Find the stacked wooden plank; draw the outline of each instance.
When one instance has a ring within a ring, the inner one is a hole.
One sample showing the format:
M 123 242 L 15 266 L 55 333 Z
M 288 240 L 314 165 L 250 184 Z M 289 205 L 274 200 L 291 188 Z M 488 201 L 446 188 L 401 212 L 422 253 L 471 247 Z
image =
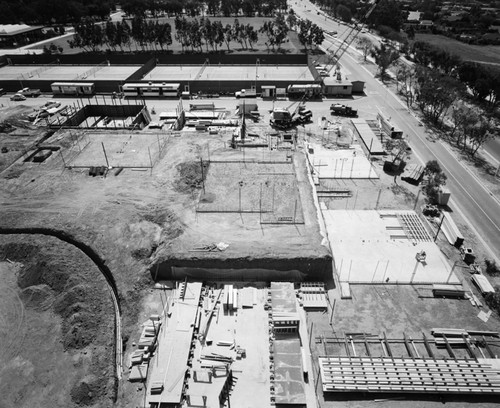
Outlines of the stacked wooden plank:
M 443 219 L 441 229 L 450 244 L 455 246 L 458 248 L 463 244 L 464 238 L 454 221 L 450 214 L 446 212 L 443 212 Z
M 480 363 L 474 360 L 458 359 L 449 360 L 443 359 L 373 357 L 320 357 L 319 359 L 323 388 L 324 392 L 358 392 L 411 393 L 450 393 L 493 394 L 500 393 L 500 370 L 492 368 L 490 364 Z
M 143 363 L 141 364 L 132 366 L 132 368 L 129 375 L 129 381 L 132 382 L 145 382 L 147 377 L 149 363 Z
M 468 332 L 464 329 L 458 328 L 432 328 L 431 330 L 431 334 L 435 337 L 457 337 L 468 336 Z
M 301 285 L 301 298 L 304 309 L 327 309 L 327 300 L 324 285 L 322 282 L 302 282 Z
M 410 165 L 406 166 L 404 171 L 401 177 L 402 180 L 407 182 L 413 185 L 418 185 L 421 181 L 423 177 L 424 167 L 420 165 Z
M 234 289 L 233 285 L 224 285 L 223 306 L 224 311 L 232 311 L 234 306 Z

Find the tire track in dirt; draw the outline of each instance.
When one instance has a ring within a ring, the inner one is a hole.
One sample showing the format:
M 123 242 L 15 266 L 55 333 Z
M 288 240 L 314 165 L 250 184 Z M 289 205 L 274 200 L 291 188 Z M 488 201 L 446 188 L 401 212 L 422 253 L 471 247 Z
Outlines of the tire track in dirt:
M 4 358 L 6 362 L 11 357 L 15 356 L 17 352 L 22 346 L 26 333 L 25 334 L 24 309 L 24 305 L 16 291 L 10 288 L 3 288 L 0 292 L 2 302 L 9 303 L 11 310 L 14 305 L 12 316 L 6 316 L 0 311 L 0 325 L 9 331 L 1 334 L 2 338 L 6 337 L 6 342 L 0 346 L 0 358 Z M 11 321 L 17 321 L 17 328 L 9 327 L 8 322 Z M 7 310 L 9 308 L 2 308 L 3 310 Z
M 42 235 L 54 237 L 75 247 L 81 251 L 90 258 L 104 276 L 108 285 L 113 303 L 115 315 L 115 377 L 117 381 L 117 385 L 115 388 L 114 402 L 117 400 L 118 384 L 121 381 L 123 369 L 122 352 L 121 315 L 121 310 L 116 282 L 112 273 L 105 263 L 105 260 L 100 257 L 90 246 L 78 240 L 70 234 L 64 231 L 54 229 L 37 227 L 29 228 L 10 228 L 0 227 L 0 235 Z

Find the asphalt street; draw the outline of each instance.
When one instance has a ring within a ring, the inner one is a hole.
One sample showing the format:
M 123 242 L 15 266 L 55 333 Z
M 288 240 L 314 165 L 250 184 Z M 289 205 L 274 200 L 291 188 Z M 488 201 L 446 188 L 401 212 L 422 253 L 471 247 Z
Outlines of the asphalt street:
M 457 161 L 445 144 L 432 137 L 399 99 L 364 68 L 361 59 L 356 53 L 352 56 L 352 50 L 345 53 L 340 62 L 345 69 L 351 79 L 363 80 L 366 84 L 365 92 L 367 96 L 356 100 L 351 105 L 358 107 L 362 118 L 367 115 L 372 120 L 379 110 L 408 136 L 414 154 L 424 163 L 430 160 L 437 159 L 448 177 L 447 185 L 452 197 L 450 207 L 452 211 L 461 213 L 468 222 L 478 238 L 486 247 L 494 258 L 500 259 L 500 203 L 479 180 Z M 305 1 L 293 6 L 299 16 L 309 19 L 326 30 L 334 30 L 339 32 L 338 38 L 342 39 L 342 26 L 320 14 L 316 8 L 309 2 Z M 334 51 L 339 42 L 332 46 L 328 39 L 323 43 L 324 47 Z M 494 145 L 500 147 L 500 142 Z

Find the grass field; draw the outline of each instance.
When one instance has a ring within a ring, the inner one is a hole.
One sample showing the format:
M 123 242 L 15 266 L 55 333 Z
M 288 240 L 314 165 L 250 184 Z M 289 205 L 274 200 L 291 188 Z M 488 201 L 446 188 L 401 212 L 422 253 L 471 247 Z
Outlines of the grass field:
M 471 61 L 492 64 L 500 64 L 500 46 L 486 45 L 488 46 L 470 45 L 441 35 L 425 34 L 416 34 L 415 39 L 417 41 L 424 41 L 441 48 L 453 54 L 460 56 L 465 61 Z
M 246 49 L 242 47 L 240 43 L 233 41 L 230 44 L 230 51 L 234 52 L 245 53 L 259 51 L 267 51 L 268 49 L 265 44 L 268 40 L 267 36 L 262 33 L 258 33 L 258 42 L 253 45 L 253 50 L 250 48 Z M 288 37 L 281 46 L 281 52 L 288 53 L 302 53 L 302 46 L 299 41 L 295 31 L 289 31 Z M 80 48 L 70 48 L 68 41 L 73 39 L 73 36 L 65 36 L 67 37 L 50 39 L 45 43 L 47 46 L 52 43 L 58 47 L 63 47 L 63 54 L 73 54 L 85 51 Z M 241 25 L 251 24 L 257 32 L 265 21 L 273 20 L 271 18 L 257 17 L 241 17 L 237 19 Z M 175 52 L 182 52 L 182 48 L 179 42 L 175 40 L 175 20 L 172 18 L 158 18 L 158 22 L 168 22 L 172 28 L 172 45 L 167 48 Z M 228 24 L 234 25 L 235 17 L 207 17 L 212 21 L 221 21 L 224 27 Z M 132 40 L 131 50 L 134 51 L 142 49 Z M 42 49 L 44 44 L 38 44 L 29 49 Z M 227 47 L 224 42 L 219 49 L 227 51 Z M 100 50 L 107 50 L 107 45 L 103 45 Z M 207 51 L 206 45 L 202 45 L 203 52 Z M 130 25 L 131 27 L 131 20 L 125 20 Z M 129 51 L 128 47 L 124 47 L 124 51 Z M 209 51 L 212 51 L 211 47 L 209 45 Z M 160 50 L 159 46 L 156 47 Z

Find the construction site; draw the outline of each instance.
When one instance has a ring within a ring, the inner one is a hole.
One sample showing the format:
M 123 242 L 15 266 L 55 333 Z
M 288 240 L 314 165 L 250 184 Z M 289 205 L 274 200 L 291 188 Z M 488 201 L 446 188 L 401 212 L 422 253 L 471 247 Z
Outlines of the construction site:
M 442 191 L 440 208 L 431 207 L 421 189 L 425 171 L 400 123 L 380 113 L 363 91 L 364 81 L 347 82 L 337 63 L 359 32 L 353 26 L 337 51 L 327 54 L 326 67 L 308 64 L 217 64 L 167 65 L 155 58 L 136 66 L 114 66 L 109 61 L 66 69 L 55 64 L 37 68 L 10 64 L 0 68 L 10 91 L 26 84 L 48 89 L 52 80 L 92 80 L 101 94 L 65 96 L 64 102 L 33 100 L 0 108 L 0 324 L 0 390 L 2 407 L 231 407 L 328 408 L 385 406 L 389 407 L 498 406 L 500 390 L 499 316 L 487 306 L 484 296 L 495 291 L 477 261 L 474 233 L 457 212 L 448 211 L 449 193 Z M 175 80 L 175 97 L 166 97 L 165 79 Z M 318 69 L 329 74 L 335 69 L 334 77 L 319 83 Z M 329 104 L 325 96 L 350 98 Z M 360 96 L 351 96 L 361 83 Z
M 29 125 L 22 131 L 12 117 L 4 119 L 14 129 L 1 140 L 8 148 L 10 161 L 3 164 L 2 268 L 24 268 L 27 256 L 13 234 L 32 234 L 34 247 L 46 247 L 44 233 L 58 239 L 85 244 L 81 248 L 93 258 L 116 294 L 115 323 L 120 321 L 120 337 L 129 339 L 94 351 L 100 362 L 115 361 L 108 365 L 124 406 L 168 407 L 173 406 L 335 406 L 363 394 L 362 405 L 379 398 L 365 395 L 379 392 L 397 406 L 404 399 L 405 406 L 420 406 L 422 392 L 429 407 L 445 398 L 452 404 L 456 394 L 466 401 L 479 401 L 488 407 L 500 390 L 500 368 L 496 359 L 498 347 L 497 317 L 485 311 L 480 297 L 436 238 L 450 242 L 461 237 L 451 218 L 441 231 L 419 211 L 424 202 L 418 195 L 418 185 L 406 182 L 404 191 L 385 188 L 393 181 L 378 156 L 390 161 L 391 153 L 376 154 L 374 146 L 384 150 L 384 132 L 374 119 L 368 119 L 369 131 L 360 130 L 359 120 L 330 114 L 327 106 L 306 102 L 220 99 L 216 101 L 165 101 L 152 108 L 142 104 L 123 105 L 134 117 L 141 116 L 141 127 L 81 128 L 82 109 L 93 109 L 97 118 L 122 109 L 111 100 L 82 107 L 36 138 L 15 138 L 16 132 L 37 134 L 44 126 Z M 82 377 L 69 400 L 104 406 L 104 394 L 112 401 L 111 387 L 89 399 L 75 396 L 83 389 L 94 389 L 97 384 Z M 274 110 L 289 111 L 291 121 L 287 129 L 271 127 Z M 64 288 L 49 282 L 37 290 L 35 299 L 44 299 L 47 314 L 52 291 Z M 87 346 L 83 329 L 76 337 L 81 345 L 65 350 L 83 357 Z M 297 126 L 293 121 L 308 109 L 312 112 L 310 122 Z M 42 161 L 26 160 L 43 151 L 51 151 Z M 69 322 L 81 321 L 81 311 L 66 316 Z M 138 308 L 119 300 L 137 297 Z M 365 132 L 378 140 L 366 144 Z M 13 378 L 21 373 L 12 366 L 9 372 Z M 404 157 L 413 166 L 411 154 Z M 98 360 L 88 360 L 91 368 Z

